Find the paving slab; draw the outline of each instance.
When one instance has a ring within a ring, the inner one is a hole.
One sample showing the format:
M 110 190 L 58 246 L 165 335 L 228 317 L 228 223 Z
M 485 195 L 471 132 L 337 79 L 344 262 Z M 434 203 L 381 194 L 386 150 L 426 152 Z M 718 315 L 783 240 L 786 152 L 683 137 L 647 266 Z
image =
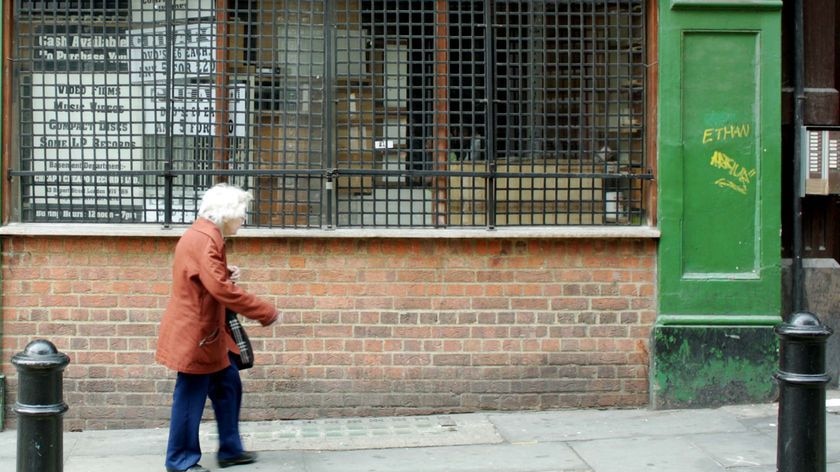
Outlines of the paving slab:
M 126 457 L 114 456 L 99 456 L 93 455 L 75 456 L 71 456 L 66 459 L 63 466 L 63 472 L 146 472 L 165 471 L 163 454 L 147 454 L 145 455 L 134 455 Z
M 727 468 L 746 467 L 775 466 L 776 462 L 776 437 L 755 431 L 750 431 L 736 436 L 729 434 L 702 434 L 687 436 L 688 440 L 701 449 L 714 460 Z
M 63 436 L 63 448 L 65 457 L 76 456 L 107 455 L 114 456 L 138 456 L 157 453 L 162 457 L 165 452 L 168 438 L 168 429 L 156 428 L 152 429 L 104 430 L 73 432 L 65 432 Z
M 832 413 L 826 414 L 826 440 L 828 445 L 827 448 L 827 460 L 830 462 L 840 462 L 840 415 Z M 836 445 L 839 447 L 830 447 Z
M 400 449 L 392 449 L 357 451 L 342 451 L 325 454 L 310 453 L 305 456 L 307 472 L 449 472 L 453 471 L 466 472 L 592 472 L 574 451 L 564 444 L 536 443 L 534 444 L 516 444 Z
M 5 431 L 0 432 L 0 464 L 7 463 L 10 459 L 13 464 L 16 457 L 17 448 L 16 435 L 16 431 L 5 430 Z M 0 470 L 5 470 L 1 466 Z
M 489 417 L 505 440 L 514 442 L 539 440 L 544 441 L 569 441 L 614 438 L 633 437 L 642 435 L 659 436 L 670 436 L 683 434 L 729 432 L 744 432 L 747 428 L 733 415 L 713 410 L 685 410 L 653 411 L 642 409 L 638 410 L 585 410 L 538 412 L 527 415 L 490 414 Z
M 502 443 L 503 439 L 497 432 L 493 423 L 483 414 L 462 414 L 406 417 L 350 418 L 261 422 L 257 423 L 243 423 L 240 428 L 245 448 L 251 450 L 339 450 L 447 446 Z M 202 451 L 217 451 L 218 445 L 218 436 L 213 423 L 204 423 L 201 428 Z
M 658 472 L 663 471 L 721 472 L 726 469 L 715 461 L 685 438 L 657 436 L 659 437 L 645 437 L 610 439 L 574 442 L 570 445 L 595 472 Z

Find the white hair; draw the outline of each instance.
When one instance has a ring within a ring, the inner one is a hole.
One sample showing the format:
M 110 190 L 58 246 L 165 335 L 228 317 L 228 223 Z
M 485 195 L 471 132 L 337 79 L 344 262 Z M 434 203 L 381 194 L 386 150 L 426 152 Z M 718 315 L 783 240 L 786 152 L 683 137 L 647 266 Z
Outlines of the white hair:
M 199 209 L 198 216 L 205 218 L 220 226 L 226 221 L 245 218 L 248 206 L 253 198 L 250 192 L 243 190 L 236 186 L 225 183 L 220 183 L 208 189 L 204 194 Z

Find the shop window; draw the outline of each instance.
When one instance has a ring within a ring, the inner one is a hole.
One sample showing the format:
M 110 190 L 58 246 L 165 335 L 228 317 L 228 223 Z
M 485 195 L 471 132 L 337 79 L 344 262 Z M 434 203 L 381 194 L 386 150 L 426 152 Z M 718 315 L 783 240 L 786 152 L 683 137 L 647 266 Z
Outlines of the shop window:
M 216 0 L 181 1 L 18 1 L 14 11 L 15 97 L 12 176 L 17 221 L 179 224 L 192 221 L 203 189 L 220 179 L 251 189 L 256 199 L 248 225 L 268 228 L 565 226 L 570 225 L 643 225 L 647 216 L 646 186 L 652 177 L 645 157 L 645 14 L 643 1 L 591 2 L 348 0 L 328 1 L 229 1 L 221 11 Z

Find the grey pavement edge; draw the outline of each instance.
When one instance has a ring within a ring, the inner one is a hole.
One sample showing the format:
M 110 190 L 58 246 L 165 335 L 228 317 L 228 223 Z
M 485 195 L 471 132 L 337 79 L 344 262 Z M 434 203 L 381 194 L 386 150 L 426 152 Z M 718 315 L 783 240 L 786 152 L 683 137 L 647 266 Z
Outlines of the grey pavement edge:
M 235 471 L 342 472 L 573 472 L 698 471 L 763 472 L 776 470 L 777 403 L 729 406 L 711 409 L 655 410 L 644 409 L 564 410 L 537 412 L 490 412 L 409 417 L 325 419 L 242 423 L 242 435 L 247 449 L 259 451 L 258 463 L 236 467 Z M 167 437 L 166 429 L 71 432 L 63 434 L 64 472 L 163 472 L 163 458 Z M 827 471 L 840 472 L 840 390 L 826 391 Z M 16 471 L 17 431 L 0 431 L 0 471 Z M 215 456 L 217 439 L 212 421 L 202 424 L 201 438 L 204 455 L 201 465 L 218 471 Z

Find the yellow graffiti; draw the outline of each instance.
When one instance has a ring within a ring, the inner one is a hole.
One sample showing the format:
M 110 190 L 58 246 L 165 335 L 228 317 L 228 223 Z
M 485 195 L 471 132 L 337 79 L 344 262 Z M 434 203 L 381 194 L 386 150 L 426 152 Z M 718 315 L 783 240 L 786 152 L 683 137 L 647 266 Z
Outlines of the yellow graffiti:
M 703 131 L 702 142 L 704 144 L 715 142 L 726 141 L 732 139 L 749 137 L 751 130 L 750 124 L 744 123 L 745 124 L 731 125 L 715 128 L 708 128 Z
M 723 177 L 716 180 L 715 184 L 721 187 L 728 188 L 742 194 L 746 195 L 749 186 L 752 182 L 752 178 L 757 174 L 755 169 L 746 169 L 733 159 L 720 151 L 714 151 L 709 164 L 713 167 L 727 171 L 730 177 Z

